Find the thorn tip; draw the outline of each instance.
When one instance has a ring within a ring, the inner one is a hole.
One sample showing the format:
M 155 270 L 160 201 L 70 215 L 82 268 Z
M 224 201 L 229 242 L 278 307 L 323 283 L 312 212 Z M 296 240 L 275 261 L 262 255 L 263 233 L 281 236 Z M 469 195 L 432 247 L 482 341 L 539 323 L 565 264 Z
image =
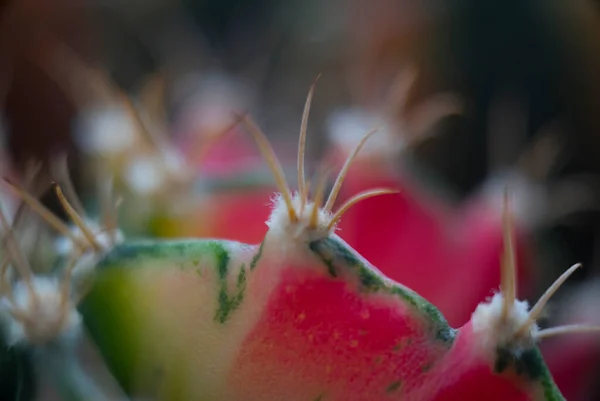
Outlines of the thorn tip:
M 307 128 L 311 105 L 317 83 L 321 74 L 318 74 L 311 85 L 306 100 L 303 112 L 301 123 L 298 148 L 298 158 L 297 162 L 298 178 L 298 189 L 301 199 L 301 204 L 300 208 L 303 209 L 308 199 L 302 195 L 308 191 L 305 191 L 306 184 L 305 177 L 305 158 L 306 146 Z

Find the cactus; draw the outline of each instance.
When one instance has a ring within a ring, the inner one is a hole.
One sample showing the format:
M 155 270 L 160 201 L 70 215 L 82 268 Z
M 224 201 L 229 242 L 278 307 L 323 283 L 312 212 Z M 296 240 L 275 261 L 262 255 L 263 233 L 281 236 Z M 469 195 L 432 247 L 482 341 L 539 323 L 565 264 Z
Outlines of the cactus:
M 341 174 L 328 199 L 324 202 L 324 179 L 320 180 L 312 199 L 305 179 L 303 153 L 306 128 L 301 129 L 298 171 L 299 191 L 291 193 L 279 164 L 262 131 L 247 117 L 242 117 L 274 173 L 279 190 L 274 202 L 264 240 L 258 246 L 223 240 L 128 241 L 112 248 L 97 266 L 93 285 L 80 307 L 85 324 L 101 350 L 111 370 L 128 395 L 173 400 L 417 400 L 563 400 L 536 345 L 540 339 L 564 332 L 597 330 L 584 326 L 540 330 L 535 322 L 550 297 L 578 265 L 567 270 L 532 308 L 516 297 L 516 267 L 510 214 L 507 205 L 503 227 L 505 248 L 500 292 L 477 306 L 470 321 L 458 329 L 451 327 L 438 309 L 411 289 L 386 277 L 334 233 L 343 212 L 364 198 L 392 192 L 384 189 L 363 192 L 350 199 L 333 214 L 332 209 L 345 173 Z
M 86 279 L 106 251 L 122 239 L 117 229 L 95 231 L 84 223 L 84 219 L 67 200 L 60 186 L 54 185 L 56 195 L 75 225 L 71 228 L 57 218 L 31 195 L 23 189 L 7 180 L 14 193 L 43 217 L 52 227 L 65 236 L 57 245 L 57 253 L 61 255 L 58 268 L 39 273 L 34 270 L 13 233 L 21 215 L 16 214 L 11 227 L 4 211 L 0 209 L 0 223 L 4 236 L 4 246 L 0 271 L 0 321 L 1 335 L 0 358 L 3 370 L 15 369 L 9 377 L 13 377 L 14 383 L 6 383 L 3 376 L 1 390 L 6 399 L 29 400 L 35 396 L 37 382 L 41 376 L 52 382 L 64 400 L 80 400 L 101 401 L 109 399 L 83 370 L 75 353 L 82 333 L 81 315 L 77 309 L 77 305 L 85 293 Z

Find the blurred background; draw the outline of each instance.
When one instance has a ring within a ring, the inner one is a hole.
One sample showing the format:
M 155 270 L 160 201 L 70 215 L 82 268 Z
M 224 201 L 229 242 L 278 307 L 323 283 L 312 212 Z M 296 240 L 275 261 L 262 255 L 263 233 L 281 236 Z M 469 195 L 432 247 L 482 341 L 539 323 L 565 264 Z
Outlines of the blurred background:
M 23 177 L 32 160 L 45 163 L 41 173 L 50 173 L 54 161 L 66 154 L 76 191 L 91 214 L 101 209 L 102 185 L 110 176 L 123 199 L 118 222 L 127 235 L 165 237 L 227 235 L 239 240 L 258 241 L 266 227 L 244 220 L 256 204 L 254 217 L 266 218 L 273 181 L 250 136 L 234 123 L 233 113 L 250 113 L 271 140 L 294 188 L 297 142 L 304 103 L 311 83 L 320 74 L 308 124 L 307 161 L 311 178 L 323 160 L 334 160 L 378 121 L 385 121 L 385 131 L 367 151 L 366 166 L 386 163 L 386 174 L 407 174 L 429 196 L 453 209 L 486 192 L 501 200 L 501 188 L 508 184 L 516 194 L 519 220 L 533 239 L 535 282 L 528 284 L 527 293 L 535 300 L 562 271 L 578 261 L 585 266 L 558 295 L 557 304 L 575 294 L 586 294 L 583 304 L 590 306 L 586 319 L 600 322 L 600 293 L 592 287 L 600 277 L 600 80 L 600 2 L 593 0 L 459 0 L 220 0 L 1 0 L 0 5 L 0 96 L 1 168 L 4 176 Z M 580 400 L 600 400 L 600 388 L 591 378 Z M 60 214 L 51 190 L 39 194 L 47 205 Z M 600 358 L 586 362 L 586 371 L 597 376 Z M 229 222 L 248 228 L 220 232 Z M 215 203 L 230 207 L 218 220 Z

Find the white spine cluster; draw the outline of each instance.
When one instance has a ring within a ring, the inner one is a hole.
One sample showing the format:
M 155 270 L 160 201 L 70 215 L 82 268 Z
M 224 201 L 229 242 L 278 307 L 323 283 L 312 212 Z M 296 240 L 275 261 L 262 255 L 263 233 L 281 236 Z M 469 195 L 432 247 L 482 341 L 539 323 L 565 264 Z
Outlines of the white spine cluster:
M 307 244 L 312 241 L 327 237 L 331 231 L 329 227 L 333 217 L 333 214 L 321 208 L 314 202 L 309 202 L 302 208 L 302 198 L 297 194 L 292 197 L 292 204 L 298 221 L 290 221 L 288 206 L 280 193 L 273 198 L 273 208 L 269 218 L 266 224 L 269 228 L 267 235 L 267 242 L 270 244 L 277 244 L 281 253 L 291 258 L 295 255 L 305 255 Z M 316 218 L 313 223 L 313 209 L 317 207 Z
M 81 317 L 67 292 L 65 292 L 60 281 L 52 277 L 33 277 L 30 283 L 31 287 L 21 280 L 13 286 L 11 297 L 5 297 L 0 300 L 0 313 L 7 340 L 9 346 L 21 345 L 42 346 L 57 341 L 61 341 L 71 343 L 75 341 L 80 333 L 81 323 Z
M 494 352 L 498 346 L 504 346 L 512 348 L 528 348 L 535 342 L 535 338 L 539 330 L 535 322 L 530 322 L 529 309 L 529 305 L 527 301 L 523 301 L 515 300 L 507 311 L 506 317 L 503 317 L 503 307 L 505 300 L 502 293 L 496 293 L 488 303 L 483 303 L 478 306 L 473 314 L 471 319 L 473 332 L 476 333 L 482 347 L 490 352 Z M 523 331 L 524 334 L 517 336 L 518 331 Z
M 34 197 L 18 186 L 9 182 L 10 186 L 19 197 L 44 220 L 63 235 L 55 243 L 56 254 L 66 258 L 62 269 L 63 279 L 35 275 L 14 235 L 5 213 L 0 209 L 0 220 L 5 233 L 5 259 L 1 268 L 0 281 L 1 286 L 0 313 L 11 345 L 20 343 L 34 346 L 43 345 L 47 343 L 73 340 L 80 326 L 80 318 L 76 308 L 78 301 L 84 294 L 81 281 L 87 279 L 100 259 L 116 245 L 124 240 L 123 234 L 118 228 L 116 221 L 116 211 L 105 209 L 103 218 L 108 227 L 103 227 L 97 222 L 84 217 L 85 213 L 70 184 L 66 170 L 66 163 L 62 163 L 61 173 L 78 208 L 79 213 L 66 198 L 58 183 L 54 187 L 57 197 L 73 224 L 69 226 L 54 215 Z

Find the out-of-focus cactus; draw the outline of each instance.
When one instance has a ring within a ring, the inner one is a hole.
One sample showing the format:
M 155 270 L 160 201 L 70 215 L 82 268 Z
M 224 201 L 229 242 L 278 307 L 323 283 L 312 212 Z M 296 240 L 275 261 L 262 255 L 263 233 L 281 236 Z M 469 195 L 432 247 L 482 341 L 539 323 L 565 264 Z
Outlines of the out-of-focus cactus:
M 123 239 L 117 229 L 100 230 L 87 225 L 83 218 L 67 200 L 60 187 L 55 184 L 55 190 L 59 200 L 73 221 L 73 227 L 69 227 L 56 217 L 23 188 L 8 182 L 15 196 L 23 199 L 23 205 L 29 205 L 58 232 L 64 236 L 61 242 L 69 246 L 55 246 L 54 255 L 59 257 L 55 266 L 46 267 L 44 271 L 34 271 L 26 254 L 14 233 L 14 229 L 19 221 L 16 214 L 12 226 L 4 212 L 0 209 L 0 222 L 2 227 L 4 244 L 0 272 L 0 325 L 2 342 L 0 346 L 0 357 L 3 369 L 13 375 L 14 381 L 10 386 L 2 379 L 2 391 L 8 399 L 31 400 L 36 393 L 36 383 L 42 378 L 52 383 L 64 400 L 90 400 L 99 401 L 109 399 L 84 371 L 75 352 L 82 332 L 82 319 L 77 307 L 90 283 L 87 279 L 92 275 L 94 267 L 109 249 Z M 46 258 L 45 262 L 50 265 L 52 258 Z

